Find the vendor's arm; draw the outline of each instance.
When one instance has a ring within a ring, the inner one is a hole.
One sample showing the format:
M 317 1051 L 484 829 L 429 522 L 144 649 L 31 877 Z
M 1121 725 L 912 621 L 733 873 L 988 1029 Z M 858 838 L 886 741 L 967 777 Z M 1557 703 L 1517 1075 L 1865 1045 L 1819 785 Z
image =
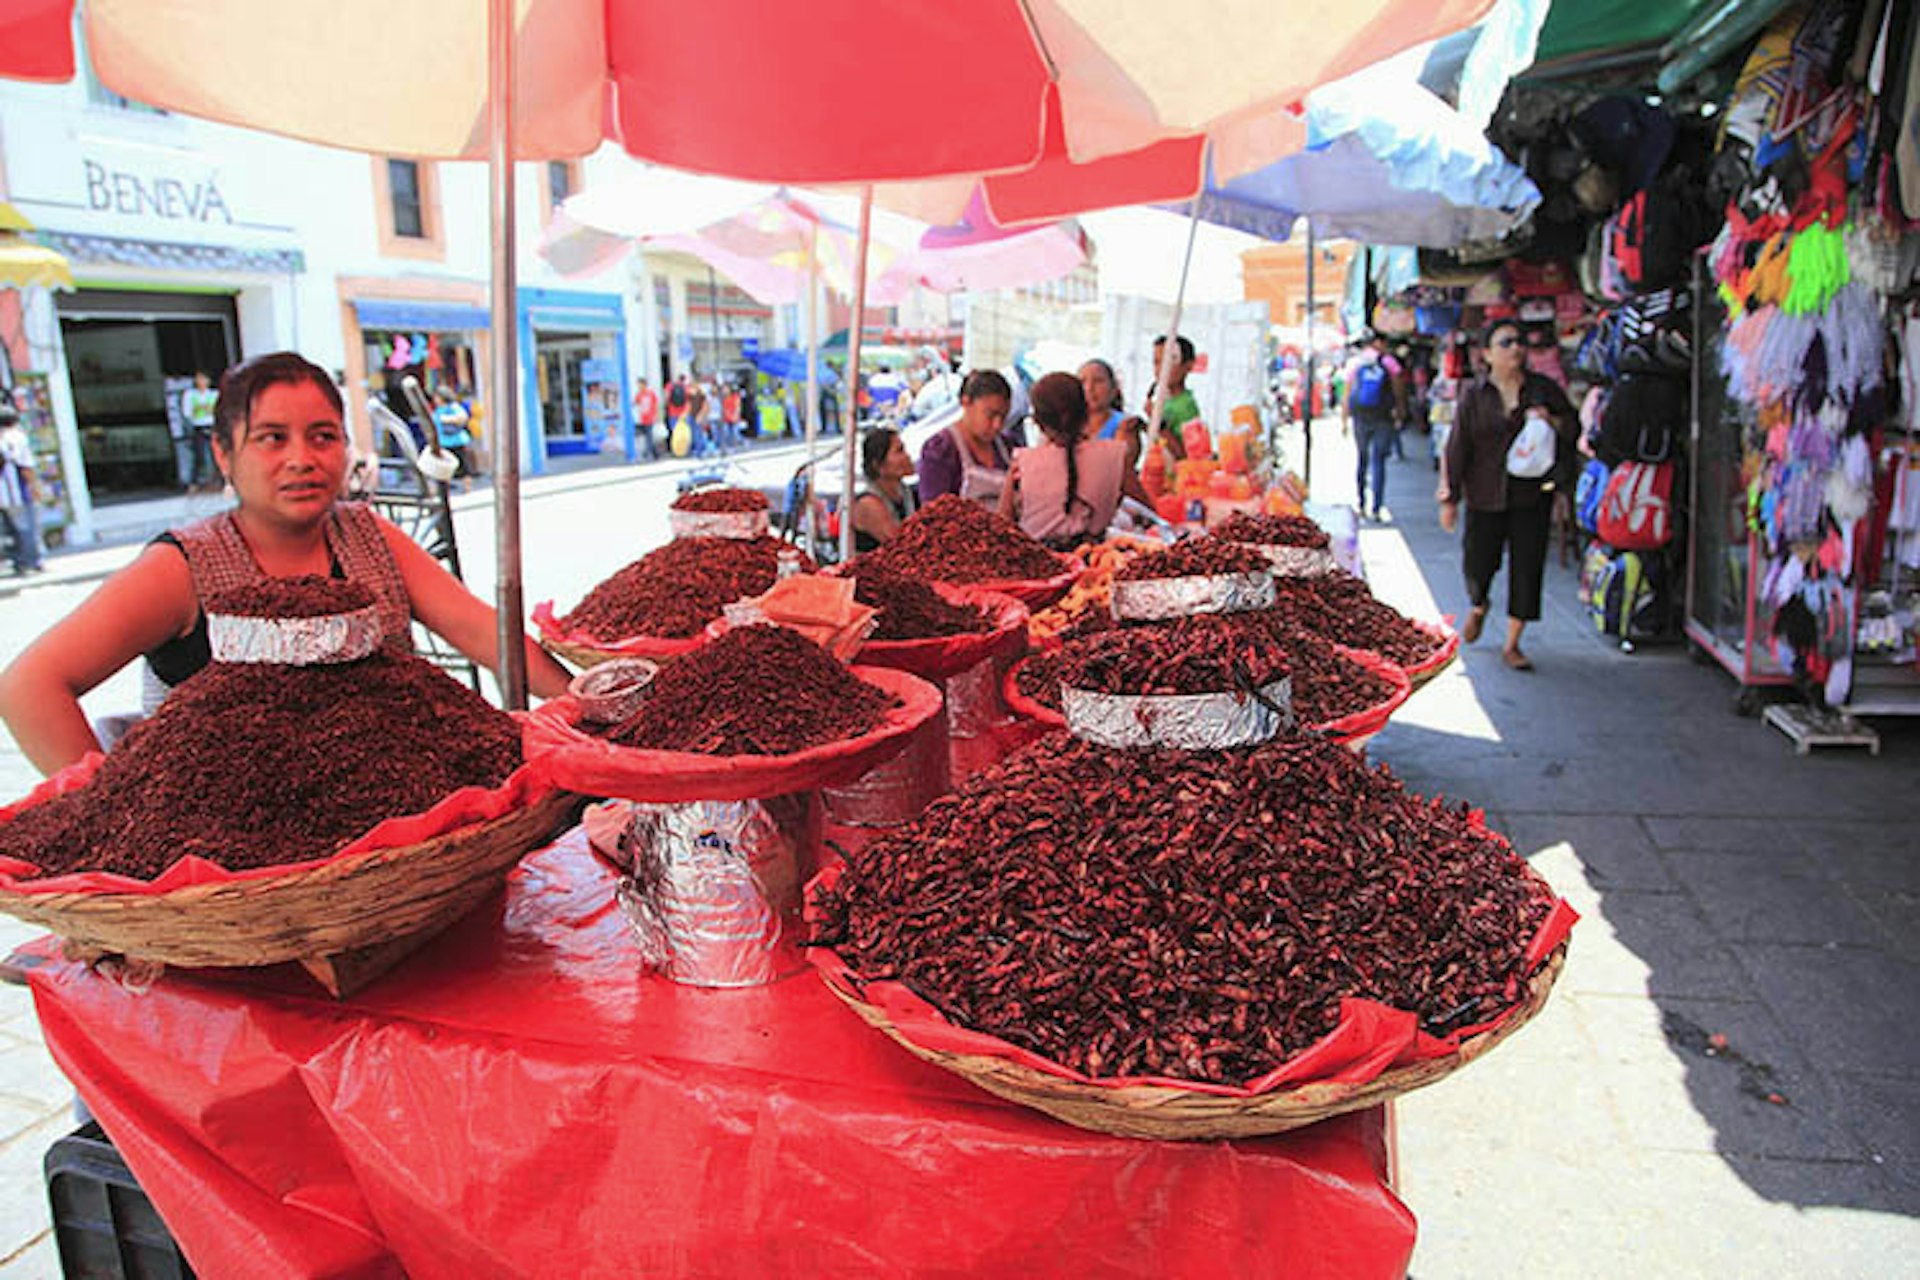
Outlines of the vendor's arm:
M 382 519 L 381 527 L 407 589 L 414 617 L 477 664 L 495 670 L 499 654 L 496 610 L 484 603 L 398 527 Z M 569 676 L 530 636 L 525 640 L 528 689 L 543 698 L 565 694 Z
M 1122 472 L 1121 491 L 1124 498 L 1131 499 L 1151 511 L 1155 504 L 1145 489 L 1136 471 L 1130 466 Z
M 149 546 L 133 563 L 113 575 L 70 614 L 32 643 L 0 676 L 0 715 L 27 758 L 48 775 L 102 748 L 80 704 L 80 698 L 140 656 L 191 630 L 198 612 L 189 568 L 179 550 L 163 545 Z
M 961 465 L 951 433 L 942 431 L 937 433 L 922 446 L 916 466 L 918 499 L 923 506 L 942 496 L 957 493 L 960 487 Z
M 853 510 L 855 529 L 879 542 L 885 542 L 897 532 L 899 521 L 889 504 L 876 493 L 866 492 L 856 498 Z
M 997 504 L 997 512 L 1003 518 L 1017 523 L 1019 518 L 1018 492 L 1019 474 L 1019 462 L 1016 458 L 1009 466 L 1007 480 L 999 496 Z

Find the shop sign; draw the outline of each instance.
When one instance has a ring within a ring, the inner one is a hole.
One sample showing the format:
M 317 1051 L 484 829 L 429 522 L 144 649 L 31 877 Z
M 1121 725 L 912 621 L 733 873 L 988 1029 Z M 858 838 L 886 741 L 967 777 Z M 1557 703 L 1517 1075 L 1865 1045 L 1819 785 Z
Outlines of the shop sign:
M 611 451 L 620 447 L 620 435 L 622 420 L 618 361 L 614 359 L 592 358 L 581 361 L 580 370 L 584 433 L 589 452 Z
M 110 167 L 96 159 L 82 158 L 87 207 L 94 211 L 204 223 L 219 221 L 231 225 L 235 220 L 212 172 L 185 176 Z

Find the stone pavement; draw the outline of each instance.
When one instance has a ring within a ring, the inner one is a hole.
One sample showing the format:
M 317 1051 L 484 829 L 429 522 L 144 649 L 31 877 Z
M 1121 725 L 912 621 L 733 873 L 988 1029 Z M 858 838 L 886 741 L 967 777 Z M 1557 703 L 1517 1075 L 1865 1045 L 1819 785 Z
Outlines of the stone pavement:
M 1674 647 L 1623 654 L 1600 641 L 1577 610 L 1570 570 L 1553 569 L 1545 619 L 1527 644 L 1540 670 L 1515 674 L 1499 664 L 1495 630 L 1411 702 L 1371 749 L 1416 788 L 1475 802 L 1582 913 L 1565 972 L 1545 1012 L 1493 1055 L 1398 1104 L 1401 1193 L 1420 1220 L 1415 1277 L 1772 1275 L 1802 1277 L 1920 1274 L 1920 1060 L 1912 1027 L 1920 1020 L 1920 856 L 1914 795 L 1920 731 L 1883 721 L 1883 755 L 1849 752 L 1797 757 L 1778 733 L 1731 712 L 1732 682 Z M 38 1164 L 48 1145 L 70 1129 L 66 1088 L 41 1047 L 25 992 L 0 986 L 0 1280 L 57 1276 Z M 666 532 L 657 512 L 672 487 L 668 471 L 649 469 L 582 488 L 543 484 L 524 506 L 529 599 L 570 599 Z M 1396 521 L 1362 533 L 1370 577 L 1382 595 L 1415 614 L 1463 613 L 1456 544 L 1436 528 L 1431 472 L 1410 434 L 1411 461 L 1393 466 L 1388 496 Z M 0 662 L 79 597 L 84 585 L 35 586 L 0 608 Z M 1351 447 L 1327 421 L 1316 430 L 1317 494 L 1334 502 L 1351 497 Z M 491 591 L 489 513 L 463 501 L 458 522 L 472 586 Z M 0 748 L 0 795 L 17 795 L 27 778 Z M 0 917 L 0 950 L 35 933 Z M 97 698 L 109 710 L 125 696 L 110 684 Z

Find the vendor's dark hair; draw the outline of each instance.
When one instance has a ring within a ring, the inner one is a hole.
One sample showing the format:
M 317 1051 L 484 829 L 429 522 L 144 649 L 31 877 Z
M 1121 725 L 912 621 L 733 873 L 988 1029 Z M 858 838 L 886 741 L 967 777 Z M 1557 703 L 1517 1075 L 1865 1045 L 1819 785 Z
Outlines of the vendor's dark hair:
M 971 401 L 984 396 L 998 396 L 1012 401 L 1012 389 L 1006 378 L 995 369 L 975 369 L 966 375 L 959 394 L 962 400 Z
M 1082 369 L 1087 365 L 1097 365 L 1104 373 L 1113 389 L 1112 399 L 1105 409 L 1110 410 L 1120 410 L 1124 408 L 1124 399 L 1120 388 L 1118 376 L 1110 363 L 1101 358 L 1093 357 L 1083 362 Z M 1090 415 L 1096 407 L 1089 404 L 1088 409 Z
M 319 388 L 335 411 L 344 417 L 344 404 L 339 388 L 323 369 L 295 352 L 283 351 L 255 357 L 228 368 L 220 377 L 215 407 L 215 431 L 223 446 L 230 451 L 234 449 L 258 396 L 271 385 L 309 383 Z
M 1524 342 L 1526 334 L 1524 325 L 1515 317 L 1506 317 L 1489 322 L 1484 328 L 1481 335 L 1481 347 L 1490 348 L 1495 335 L 1502 329 L 1510 329 L 1514 331 L 1516 338 Z
M 1078 501 L 1076 447 L 1082 439 L 1088 418 L 1088 409 L 1083 388 L 1076 377 L 1062 372 L 1046 374 L 1034 384 L 1029 394 L 1032 417 L 1042 435 L 1065 450 L 1067 482 L 1063 511 L 1070 512 Z
M 1192 363 L 1196 357 L 1196 351 L 1193 342 L 1184 336 L 1176 335 L 1175 339 L 1180 355 L 1181 363 Z M 1165 345 L 1166 338 L 1164 334 L 1155 339 L 1153 345 L 1156 351 Z
M 899 431 L 889 427 L 878 427 L 867 430 L 861 441 L 861 467 L 863 473 L 869 481 L 877 481 L 893 444 L 899 437 Z

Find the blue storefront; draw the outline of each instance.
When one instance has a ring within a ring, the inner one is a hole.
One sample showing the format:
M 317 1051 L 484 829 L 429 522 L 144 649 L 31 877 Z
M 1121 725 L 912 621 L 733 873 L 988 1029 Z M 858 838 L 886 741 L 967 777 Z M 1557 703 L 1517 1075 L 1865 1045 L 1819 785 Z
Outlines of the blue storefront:
M 619 295 L 535 288 L 518 291 L 520 361 L 523 381 L 522 395 L 524 472 L 537 475 L 546 472 L 550 456 L 592 454 L 636 460 L 636 439 L 631 403 L 624 309 Z

